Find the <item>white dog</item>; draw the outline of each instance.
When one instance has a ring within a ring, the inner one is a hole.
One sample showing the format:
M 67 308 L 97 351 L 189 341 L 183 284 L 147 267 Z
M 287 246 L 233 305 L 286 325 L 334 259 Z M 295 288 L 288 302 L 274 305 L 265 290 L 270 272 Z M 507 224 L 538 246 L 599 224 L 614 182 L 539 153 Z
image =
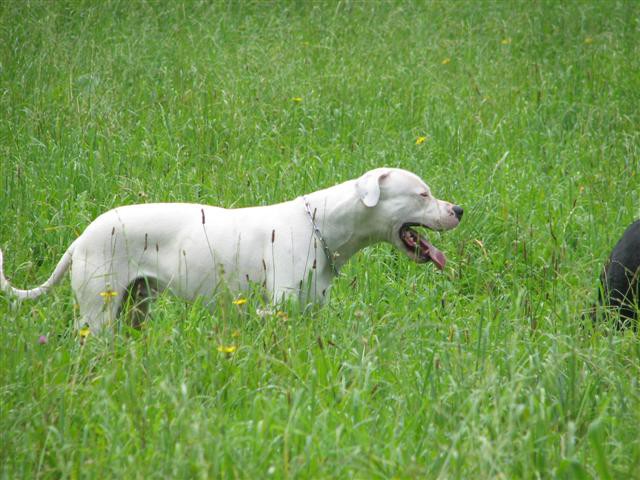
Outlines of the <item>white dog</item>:
M 166 289 L 189 301 L 202 296 L 210 304 L 221 287 L 237 293 L 254 284 L 262 285 L 273 303 L 292 295 L 304 302 L 321 302 L 326 298 L 331 281 L 349 258 L 365 246 L 382 241 L 389 241 L 417 262 L 433 261 L 440 270 L 444 268 L 446 256 L 410 227 L 419 226 L 434 230 L 449 230 L 458 225 L 463 213 L 462 208 L 434 198 L 428 187 L 417 175 L 401 169 L 381 168 L 366 172 L 362 177 L 276 205 L 235 209 L 228 209 L 196 204 L 145 204 L 120 207 L 101 214 L 68 248 L 49 279 L 42 286 L 29 290 L 19 290 L 10 285 L 2 272 L 2 254 L 0 250 L 0 289 L 21 299 L 38 297 L 58 282 L 72 264 L 71 283 L 82 315 L 75 328 L 88 325 L 93 333 L 115 319 L 128 296 L 144 301 L 153 291 Z

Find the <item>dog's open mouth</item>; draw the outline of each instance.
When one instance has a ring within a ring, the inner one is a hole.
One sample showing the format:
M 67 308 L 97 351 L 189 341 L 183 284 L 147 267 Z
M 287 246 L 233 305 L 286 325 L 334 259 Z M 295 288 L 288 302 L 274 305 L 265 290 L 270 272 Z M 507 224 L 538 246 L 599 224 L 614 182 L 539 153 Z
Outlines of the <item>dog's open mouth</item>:
M 414 257 L 417 261 L 422 262 L 432 261 L 438 269 L 443 270 L 446 263 L 446 258 L 444 254 L 430 243 L 422 236 L 418 232 L 411 228 L 415 226 L 429 228 L 423 225 L 414 223 L 404 223 L 400 229 L 399 234 L 400 238 L 407 249 Z

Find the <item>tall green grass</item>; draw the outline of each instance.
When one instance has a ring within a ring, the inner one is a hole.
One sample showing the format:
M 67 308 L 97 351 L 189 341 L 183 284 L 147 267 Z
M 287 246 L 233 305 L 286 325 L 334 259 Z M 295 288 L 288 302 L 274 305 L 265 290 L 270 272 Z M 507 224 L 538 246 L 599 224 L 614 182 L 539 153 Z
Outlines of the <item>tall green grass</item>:
M 279 202 L 359 175 L 369 168 L 386 165 L 406 168 L 423 176 L 437 196 L 461 204 L 466 212 L 460 228 L 431 238 L 449 257 L 446 272 L 412 263 L 387 244 L 366 249 L 352 260 L 335 283 L 330 304 L 314 311 L 258 316 L 259 298 L 240 308 L 224 297 L 213 316 L 201 306 L 162 296 L 143 331 L 120 331 L 79 344 L 71 325 L 76 312 L 68 282 L 40 300 L 15 305 L 4 294 L 0 299 L 0 472 L 4 478 L 220 478 L 640 478 L 640 345 L 637 336 L 583 323 L 580 316 L 594 299 L 599 270 L 617 237 L 640 212 L 640 5 L 636 2 L 351 2 L 145 2 L 52 1 L 4 2 L 0 8 L 0 243 L 5 255 L 5 271 L 17 287 L 40 285 L 73 239 L 100 213 L 117 205 L 156 201 L 192 201 L 232 207 Z M 235 353 L 218 353 L 218 346 L 237 346 Z

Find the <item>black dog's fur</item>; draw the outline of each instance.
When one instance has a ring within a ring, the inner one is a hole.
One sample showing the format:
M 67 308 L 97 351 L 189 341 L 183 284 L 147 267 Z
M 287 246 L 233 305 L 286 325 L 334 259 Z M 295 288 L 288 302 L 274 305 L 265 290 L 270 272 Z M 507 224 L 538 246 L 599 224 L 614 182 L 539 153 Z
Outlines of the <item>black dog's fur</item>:
M 600 278 L 601 286 L 599 293 L 599 302 L 620 316 L 616 326 L 623 328 L 633 323 L 637 318 L 640 299 L 639 289 L 640 283 L 640 220 L 637 220 L 627 228 L 613 250 Z M 592 317 L 596 318 L 595 308 Z M 637 321 L 634 326 L 637 328 Z

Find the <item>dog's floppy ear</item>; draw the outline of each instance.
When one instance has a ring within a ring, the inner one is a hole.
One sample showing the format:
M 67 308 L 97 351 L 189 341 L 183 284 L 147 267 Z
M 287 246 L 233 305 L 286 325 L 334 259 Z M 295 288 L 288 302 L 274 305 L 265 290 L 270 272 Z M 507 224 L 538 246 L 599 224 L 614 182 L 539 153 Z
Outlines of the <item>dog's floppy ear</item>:
M 365 206 L 370 207 L 376 206 L 379 200 L 380 194 L 380 182 L 384 180 L 390 173 L 390 171 L 382 169 L 378 169 L 366 173 L 356 181 L 356 188 L 359 198 L 361 199 Z

